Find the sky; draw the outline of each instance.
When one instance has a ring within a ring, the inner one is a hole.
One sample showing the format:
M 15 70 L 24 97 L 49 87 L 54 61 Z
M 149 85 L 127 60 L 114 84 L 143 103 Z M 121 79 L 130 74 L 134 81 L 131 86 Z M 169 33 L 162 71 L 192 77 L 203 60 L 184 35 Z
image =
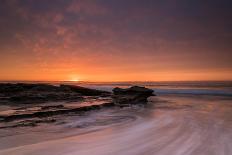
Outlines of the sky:
M 232 80 L 232 0 L 186 0 L 0 0 L 0 80 L 59 81 L 67 80 L 96 81 L 177 81 L 210 80 Z

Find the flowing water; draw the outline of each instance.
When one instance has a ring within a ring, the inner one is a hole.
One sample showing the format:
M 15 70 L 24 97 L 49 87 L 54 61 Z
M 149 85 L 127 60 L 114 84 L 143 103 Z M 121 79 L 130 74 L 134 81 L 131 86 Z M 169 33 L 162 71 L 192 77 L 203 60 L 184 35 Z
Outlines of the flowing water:
M 142 84 L 154 89 L 158 95 L 150 98 L 149 104 L 145 106 L 125 108 L 122 109 L 118 108 L 97 111 L 86 115 L 83 119 L 74 117 L 68 118 L 69 123 L 63 124 L 54 134 L 53 129 L 57 129 L 57 125 L 50 125 L 38 127 L 38 129 L 33 129 L 27 128 L 27 133 L 14 128 L 14 132 L 21 133 L 10 136 L 6 136 L 0 137 L 0 155 L 49 155 L 53 154 L 60 155 L 137 155 L 232 155 L 232 93 L 230 84 L 220 83 L 211 84 L 198 83 L 180 84 L 176 83 L 167 85 L 163 84 L 162 85 L 142 83 Z M 116 86 L 126 87 L 130 84 L 85 84 L 85 86 L 92 87 L 100 89 L 109 90 Z M 82 124 L 82 128 L 77 128 L 77 124 L 80 124 L 80 120 L 85 120 Z

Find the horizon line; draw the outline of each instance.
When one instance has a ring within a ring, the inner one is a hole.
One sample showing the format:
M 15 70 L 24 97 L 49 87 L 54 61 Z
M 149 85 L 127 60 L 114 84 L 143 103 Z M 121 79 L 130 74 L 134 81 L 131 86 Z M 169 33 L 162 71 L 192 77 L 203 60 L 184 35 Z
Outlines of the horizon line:
M 57 82 L 74 83 L 115 83 L 122 82 L 120 83 L 135 82 L 139 82 L 137 83 L 142 82 L 232 82 L 232 80 L 176 80 L 170 81 L 172 80 L 167 80 L 151 81 L 153 80 L 149 81 L 142 81 L 138 80 L 126 81 L 86 81 L 82 80 L 78 81 L 60 80 L 0 80 L 0 84 L 2 82 L 6 83 L 4 82 L 20 82 L 18 83 L 23 82 L 39 82 L 43 83 L 48 82 Z

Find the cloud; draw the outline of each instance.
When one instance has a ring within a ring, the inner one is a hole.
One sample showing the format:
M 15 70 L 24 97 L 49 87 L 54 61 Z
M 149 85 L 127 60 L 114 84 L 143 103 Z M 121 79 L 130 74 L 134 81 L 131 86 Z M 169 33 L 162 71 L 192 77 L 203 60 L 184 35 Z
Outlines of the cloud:
M 170 68 L 174 65 L 176 68 L 193 67 L 206 67 L 210 66 L 215 67 L 231 67 L 232 65 L 229 59 L 231 56 L 231 45 L 232 35 L 230 27 L 231 23 L 231 12 L 224 5 L 223 9 L 218 9 L 214 3 L 210 5 L 202 4 L 196 1 L 186 2 L 180 0 L 174 1 L 126 0 L 118 0 L 114 1 L 102 0 L 90 1 L 92 0 L 52 0 L 54 1 L 41 0 L 37 1 L 33 0 L 2 0 L 0 3 L 0 15 L 1 19 L 0 24 L 0 48 L 6 47 L 11 48 L 18 52 L 18 58 L 23 53 L 28 55 L 43 67 L 54 66 L 67 63 L 69 67 L 75 68 L 78 63 L 86 65 L 92 64 L 96 67 L 103 68 L 129 68 L 128 70 L 134 67 L 134 63 L 138 62 L 137 67 L 141 66 L 141 69 L 149 68 L 151 70 L 161 68 Z M 9 50 L 1 50 L 0 54 L 4 52 L 10 56 Z M 201 62 L 196 63 L 196 59 Z
M 108 12 L 107 8 L 104 7 L 100 4 L 96 2 L 98 1 L 86 0 L 73 0 L 67 8 L 68 13 L 69 12 L 78 14 L 83 15 L 103 15 L 107 13 Z

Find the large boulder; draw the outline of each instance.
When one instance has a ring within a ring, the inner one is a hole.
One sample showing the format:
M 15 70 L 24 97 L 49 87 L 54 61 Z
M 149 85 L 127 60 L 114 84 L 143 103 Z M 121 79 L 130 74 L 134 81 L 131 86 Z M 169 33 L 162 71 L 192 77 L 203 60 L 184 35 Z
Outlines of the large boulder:
M 117 87 L 113 89 L 114 96 L 113 94 L 113 100 L 116 105 L 133 104 L 146 104 L 147 102 L 148 97 L 153 96 L 154 96 L 153 92 L 155 92 L 151 89 L 146 88 L 144 87 L 135 86 L 125 89 L 119 88 Z

